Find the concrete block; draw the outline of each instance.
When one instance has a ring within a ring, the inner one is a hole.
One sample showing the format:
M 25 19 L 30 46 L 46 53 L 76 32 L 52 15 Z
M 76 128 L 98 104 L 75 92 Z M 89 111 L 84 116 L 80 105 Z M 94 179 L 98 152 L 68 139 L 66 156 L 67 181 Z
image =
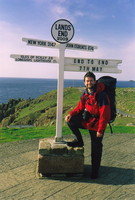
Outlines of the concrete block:
M 51 146 L 51 154 L 56 154 L 60 155 L 67 154 L 67 145 L 65 144 L 56 143 L 52 143 Z
M 45 174 L 51 174 L 66 173 L 64 174 L 73 173 L 83 173 L 84 169 L 84 148 L 82 147 L 77 147 L 75 148 L 69 147 L 64 143 L 58 143 L 53 141 L 55 140 L 51 139 L 43 139 L 39 141 L 39 146 L 38 165 L 38 173 Z
M 38 173 L 45 174 L 63 173 L 83 173 L 84 169 L 84 156 L 75 157 L 57 156 L 45 156 L 39 155 L 39 162 L 38 169 Z
M 50 154 L 51 149 L 51 145 L 50 141 L 47 140 L 47 139 L 43 139 L 39 141 L 39 154 L 44 155 Z

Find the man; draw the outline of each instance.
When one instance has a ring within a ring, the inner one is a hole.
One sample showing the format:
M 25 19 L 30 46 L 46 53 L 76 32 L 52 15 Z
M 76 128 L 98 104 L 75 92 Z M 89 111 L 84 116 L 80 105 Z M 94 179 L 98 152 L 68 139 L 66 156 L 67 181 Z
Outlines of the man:
M 71 111 L 65 118 L 65 120 L 73 133 L 76 137 L 78 141 L 71 142 L 67 142 L 68 146 L 75 147 L 80 147 L 84 146 L 83 140 L 79 128 L 84 129 L 88 129 L 90 134 L 91 140 L 91 155 L 92 169 L 91 178 L 94 179 L 98 178 L 98 172 L 100 165 L 102 154 L 102 141 L 105 129 L 106 129 L 107 124 L 110 119 L 110 109 L 109 100 L 107 95 L 104 91 L 104 87 L 105 87 L 103 83 L 96 83 L 96 79 L 95 75 L 91 72 L 87 72 L 84 77 L 84 84 L 86 88 L 85 92 L 83 93 L 79 102 L 76 108 Z

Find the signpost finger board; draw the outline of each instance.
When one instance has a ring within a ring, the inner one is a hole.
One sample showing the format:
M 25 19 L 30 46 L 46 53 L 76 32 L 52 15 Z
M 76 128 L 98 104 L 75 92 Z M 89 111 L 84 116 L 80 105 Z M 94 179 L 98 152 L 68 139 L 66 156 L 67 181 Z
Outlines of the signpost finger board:
M 12 54 L 10 57 L 15 59 L 15 61 L 24 62 L 33 62 L 48 63 L 58 63 L 59 61 L 58 57 L 48 56 L 31 55 L 26 55 Z

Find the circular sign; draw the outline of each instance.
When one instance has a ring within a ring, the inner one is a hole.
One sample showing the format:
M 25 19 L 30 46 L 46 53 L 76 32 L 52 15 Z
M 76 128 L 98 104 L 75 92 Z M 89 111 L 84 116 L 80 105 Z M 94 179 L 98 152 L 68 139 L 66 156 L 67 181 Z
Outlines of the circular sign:
M 67 20 L 63 19 L 59 19 L 61 20 L 58 20 L 52 25 L 51 30 L 52 38 L 53 36 L 54 40 L 58 42 L 59 43 L 67 43 L 73 38 L 74 34 L 74 28 L 72 24 Z

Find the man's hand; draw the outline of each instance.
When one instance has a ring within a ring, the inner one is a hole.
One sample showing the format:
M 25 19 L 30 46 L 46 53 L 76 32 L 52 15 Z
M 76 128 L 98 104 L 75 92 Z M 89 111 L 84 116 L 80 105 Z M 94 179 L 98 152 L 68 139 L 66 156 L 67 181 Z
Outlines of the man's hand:
M 68 122 L 70 121 L 71 117 L 71 115 L 69 114 L 65 117 L 65 121 Z
M 98 132 L 97 133 L 97 137 L 102 137 L 104 135 Z

